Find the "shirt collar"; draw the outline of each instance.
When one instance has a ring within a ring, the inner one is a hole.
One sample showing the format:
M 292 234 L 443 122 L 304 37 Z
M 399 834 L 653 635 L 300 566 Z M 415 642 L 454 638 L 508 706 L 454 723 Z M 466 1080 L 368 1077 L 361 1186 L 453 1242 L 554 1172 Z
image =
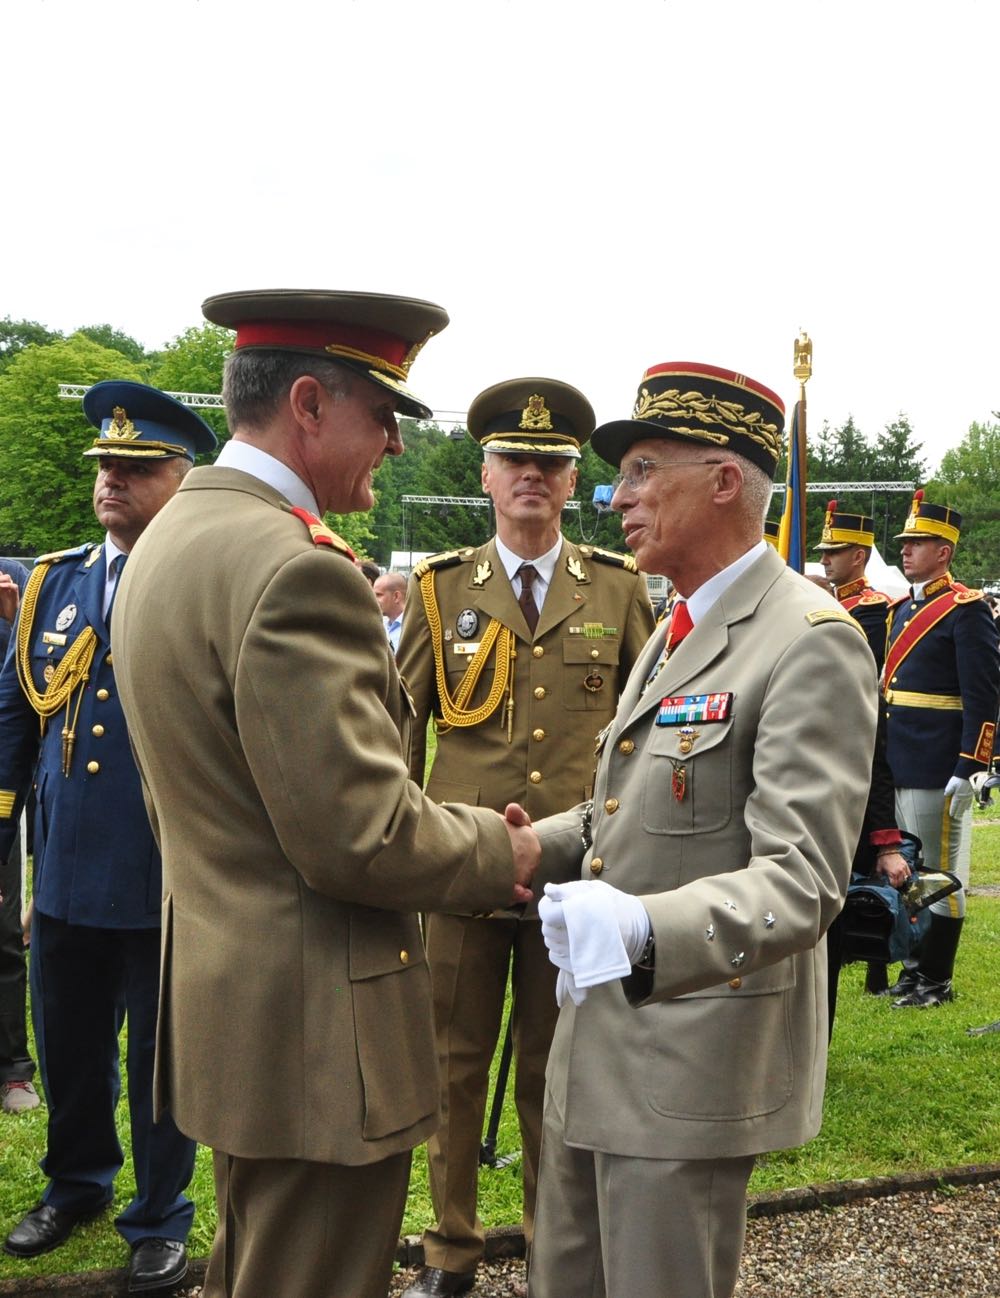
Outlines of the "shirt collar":
M 315 515 L 320 513 L 317 501 L 309 487 L 289 466 L 263 450 L 247 442 L 230 440 L 223 447 L 215 461 L 215 466 L 230 467 L 245 472 L 277 490 L 295 507 L 302 508 Z
M 528 560 L 516 554 L 500 540 L 499 534 L 494 538 L 498 556 L 508 577 L 512 581 L 522 563 L 529 562 L 533 565 L 545 589 L 551 584 L 557 562 L 563 547 L 563 539 L 561 535 L 554 546 L 546 553 L 536 558 Z
M 762 539 L 733 563 L 717 573 L 696 590 L 688 599 L 688 610 L 695 625 L 723 595 L 768 549 L 767 543 Z

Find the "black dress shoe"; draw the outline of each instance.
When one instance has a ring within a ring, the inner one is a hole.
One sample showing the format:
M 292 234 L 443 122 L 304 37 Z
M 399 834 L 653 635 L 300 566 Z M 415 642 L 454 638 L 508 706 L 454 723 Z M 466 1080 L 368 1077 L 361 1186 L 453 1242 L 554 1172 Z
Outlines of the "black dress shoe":
M 158 1237 L 148 1237 L 136 1241 L 132 1246 L 132 1254 L 129 1265 L 128 1293 L 145 1293 L 169 1288 L 184 1278 L 188 1269 L 188 1261 L 184 1242 Z
M 404 1292 L 401 1298 L 446 1298 L 450 1295 L 460 1295 L 471 1289 L 475 1281 L 476 1271 L 457 1273 L 433 1267 L 423 1267 L 414 1282 Z
M 106 1205 L 92 1211 L 76 1213 L 61 1210 L 43 1202 L 36 1205 L 9 1234 L 4 1243 L 4 1250 L 10 1255 L 23 1258 L 31 1258 L 55 1249 L 65 1241 L 79 1222 L 99 1214 Z
M 940 983 L 921 977 L 914 988 L 906 995 L 892 1002 L 891 1009 L 912 1008 L 927 1008 L 936 1007 L 955 1000 L 950 979 Z

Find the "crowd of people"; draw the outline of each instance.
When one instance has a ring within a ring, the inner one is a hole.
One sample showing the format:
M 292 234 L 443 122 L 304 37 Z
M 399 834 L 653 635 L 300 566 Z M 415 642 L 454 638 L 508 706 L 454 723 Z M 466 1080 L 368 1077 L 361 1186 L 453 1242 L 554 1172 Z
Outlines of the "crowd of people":
M 381 295 L 286 291 L 229 293 L 205 301 L 205 318 L 236 331 L 223 389 L 231 437 L 211 465 L 191 467 L 216 441 L 196 413 L 141 383 L 98 382 L 83 399 L 97 468 L 93 507 L 106 538 L 0 570 L 0 629 L 9 639 L 0 674 L 0 1077 L 6 1121 L 40 1103 L 28 1046 L 19 823 L 33 801 L 30 1005 L 47 1126 L 44 1190 L 3 1242 L 20 1259 L 45 1254 L 110 1203 L 124 1158 L 116 1133 L 119 1031 L 125 1022 L 135 1194 L 114 1222 L 128 1247 L 129 1292 L 168 1291 L 184 1278 L 194 1205 L 187 1194 L 197 1142 L 212 1148 L 218 1223 L 205 1282 L 205 1298 L 385 1298 L 415 1147 L 427 1141 L 433 1213 L 409 1298 L 470 1292 L 485 1248 L 476 1183 L 489 1076 L 508 989 L 531 1298 L 727 1298 L 737 1284 L 747 1185 L 757 1155 L 808 1141 L 819 1129 L 839 962 L 838 921 L 852 869 L 906 883 L 905 835 L 921 839 L 925 861 L 968 879 L 972 776 L 991 767 L 1000 678 L 996 625 L 986 599 L 950 575 L 962 518 L 917 492 L 899 542 L 909 595 L 894 602 L 867 583 L 873 521 L 829 505 L 819 546 L 829 592 L 793 572 L 769 544 L 764 525 L 785 428 L 783 402 L 763 383 L 711 364 L 665 363 L 643 373 L 631 416 L 599 425 L 584 393 L 553 377 L 505 379 L 477 395 L 467 415 L 497 527 L 488 543 L 431 557 L 406 576 L 362 564 L 322 517 L 371 509 L 373 470 L 403 449 L 396 416 L 431 416 L 408 382 L 415 355 L 449 320 L 436 304 Z M 965 897 L 961 888 L 936 906 L 922 947 L 890 989 L 884 963 L 870 967 L 866 987 L 906 1011 L 950 1002 Z M 559 528 L 586 442 L 617 471 L 613 498 L 629 555 L 571 543 Z M 668 577 L 675 597 L 655 620 L 645 573 Z M 438 739 L 425 781 L 429 723 Z

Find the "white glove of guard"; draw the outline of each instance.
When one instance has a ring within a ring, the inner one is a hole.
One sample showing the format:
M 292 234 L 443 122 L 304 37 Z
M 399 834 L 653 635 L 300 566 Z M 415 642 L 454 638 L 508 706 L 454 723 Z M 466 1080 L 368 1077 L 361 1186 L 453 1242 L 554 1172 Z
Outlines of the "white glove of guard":
M 579 880 L 564 884 L 547 884 L 539 906 L 543 937 L 549 950 L 549 958 L 562 971 L 556 987 L 560 1006 L 568 993 L 577 1005 L 584 999 L 588 987 L 626 976 L 643 951 L 651 930 L 648 913 L 640 900 L 601 881 Z
M 950 799 L 949 815 L 955 819 L 961 818 L 971 806 L 975 794 L 970 779 L 954 776 L 949 779 L 944 791 L 944 797 Z

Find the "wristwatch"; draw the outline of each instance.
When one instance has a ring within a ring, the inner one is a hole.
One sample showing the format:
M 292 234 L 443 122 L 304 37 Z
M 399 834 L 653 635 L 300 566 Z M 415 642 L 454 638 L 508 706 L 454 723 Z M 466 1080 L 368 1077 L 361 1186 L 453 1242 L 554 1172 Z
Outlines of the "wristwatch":
M 649 971 L 653 970 L 655 966 L 655 935 L 651 932 L 638 958 L 635 962 L 634 967 Z

